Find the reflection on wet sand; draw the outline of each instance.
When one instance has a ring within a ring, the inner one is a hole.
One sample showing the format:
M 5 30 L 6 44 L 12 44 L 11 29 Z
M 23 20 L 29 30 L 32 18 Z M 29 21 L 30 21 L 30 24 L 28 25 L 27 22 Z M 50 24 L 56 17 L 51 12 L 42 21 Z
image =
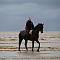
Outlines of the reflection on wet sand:
M 25 45 L 25 43 L 24 39 L 21 45 L 21 51 L 18 51 L 18 45 L 19 41 L 18 36 L 19 32 L 0 32 L 0 60 L 29 60 L 27 59 L 32 60 L 38 60 L 42 59 L 46 60 L 44 59 L 48 60 L 49 59 L 50 60 L 55 59 L 53 60 L 58 60 L 56 59 L 60 60 L 60 32 L 45 32 L 42 34 L 39 33 L 39 37 L 40 47 L 40 52 L 37 52 L 38 45 L 35 41 L 34 48 L 34 52 L 32 52 L 32 42 L 30 41 L 28 41 L 28 51 L 26 51 L 25 47 L 24 43 Z

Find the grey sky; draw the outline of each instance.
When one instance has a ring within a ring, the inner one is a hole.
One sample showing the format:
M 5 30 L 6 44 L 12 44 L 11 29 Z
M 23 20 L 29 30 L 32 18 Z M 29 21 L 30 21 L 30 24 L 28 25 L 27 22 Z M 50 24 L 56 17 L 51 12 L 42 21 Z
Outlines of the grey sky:
M 37 25 L 39 23 L 44 23 L 44 30 L 47 31 L 60 31 L 60 0 L 0 0 L 0 31 L 19 31 L 24 29 L 25 28 L 25 24 L 28 18 L 28 17 L 32 17 L 31 18 L 34 23 L 34 25 Z

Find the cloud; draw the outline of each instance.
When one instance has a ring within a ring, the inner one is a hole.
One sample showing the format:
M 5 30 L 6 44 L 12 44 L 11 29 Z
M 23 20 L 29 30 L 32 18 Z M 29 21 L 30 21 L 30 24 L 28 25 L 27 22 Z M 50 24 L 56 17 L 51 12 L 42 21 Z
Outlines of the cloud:
M 44 28 L 45 30 L 48 29 L 48 30 L 54 30 L 54 28 L 57 28 L 59 31 L 58 26 L 60 21 L 59 20 L 60 20 L 60 7 L 59 6 L 60 6 L 59 2 L 60 3 L 60 1 L 59 0 L 49 0 L 49 1 L 48 0 L 25 0 L 24 2 L 23 0 L 0 0 L 0 4 L 2 2 L 2 4 L 0 5 L 0 30 L 6 30 L 7 31 L 7 30 L 16 30 L 16 27 L 19 31 L 20 29 L 24 29 L 25 24 L 28 17 L 32 17 L 33 22 L 33 20 L 35 25 L 38 24 L 39 22 L 44 22 L 45 25 L 44 26 L 46 27 Z M 52 24 L 54 28 L 52 28 Z M 54 27 L 54 26 L 57 26 L 57 27 Z M 51 29 L 50 29 L 51 26 Z M 3 3 L 5 3 L 3 4 Z M 23 28 L 22 27 L 23 27 Z
M 16 4 L 29 3 L 35 3 L 43 5 L 48 5 L 46 6 L 50 5 L 53 6 L 51 5 L 56 5 L 54 6 L 60 5 L 60 0 L 0 0 L 0 3 L 3 4 Z

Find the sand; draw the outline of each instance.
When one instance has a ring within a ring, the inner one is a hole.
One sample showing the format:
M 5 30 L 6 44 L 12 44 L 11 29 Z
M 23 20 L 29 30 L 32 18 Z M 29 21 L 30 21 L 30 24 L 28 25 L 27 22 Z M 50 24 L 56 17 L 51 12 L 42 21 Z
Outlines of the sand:
M 23 39 L 21 46 L 21 51 L 18 51 L 18 47 L 19 39 L 18 38 L 19 32 L 0 32 L 0 60 L 60 60 L 60 31 L 56 32 L 58 31 L 48 31 L 46 32 L 42 33 L 44 34 L 39 33 L 39 38 L 40 46 L 40 50 L 38 53 L 37 50 L 38 45 L 35 41 L 34 44 L 35 42 L 34 48 L 35 46 L 34 51 L 33 53 L 32 50 L 32 42 L 30 41 L 28 41 L 28 51 L 26 51 L 24 43 L 25 42 Z

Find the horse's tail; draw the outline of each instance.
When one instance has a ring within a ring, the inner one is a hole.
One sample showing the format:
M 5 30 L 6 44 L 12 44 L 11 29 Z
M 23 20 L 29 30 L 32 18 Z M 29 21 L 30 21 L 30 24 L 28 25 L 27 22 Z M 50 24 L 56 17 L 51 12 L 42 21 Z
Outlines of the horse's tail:
M 19 41 L 21 37 L 21 33 L 19 33 Z
M 20 43 L 23 38 L 21 32 L 19 34 L 19 42 L 20 40 Z

